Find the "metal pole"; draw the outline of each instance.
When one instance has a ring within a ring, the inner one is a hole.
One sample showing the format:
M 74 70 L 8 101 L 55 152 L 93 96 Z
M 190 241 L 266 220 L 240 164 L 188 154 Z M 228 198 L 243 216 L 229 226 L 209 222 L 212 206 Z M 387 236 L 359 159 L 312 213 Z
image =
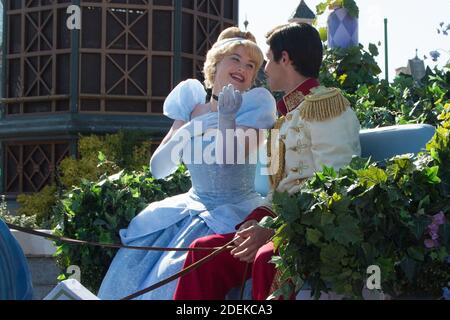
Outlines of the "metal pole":
M 6 11 L 8 7 L 6 1 L 2 1 L 2 7 L 3 23 L 1 33 L 2 31 L 2 47 L 1 68 L 0 91 L 0 96 L 3 100 L 3 98 L 7 97 L 7 78 L 6 80 L 7 61 L 6 57 L 8 52 L 7 51 L 7 37 L 8 37 L 6 28 L 8 16 L 7 17 Z M 0 142 L 0 193 L 4 194 L 5 190 L 5 178 L 4 174 L 5 170 L 4 153 L 5 144 L 3 138 Z M 7 104 L 3 102 L 0 106 L 0 120 L 5 122 L 5 116 L 7 109 Z
M 71 61 L 70 84 L 70 113 L 78 113 L 79 95 L 79 68 L 80 46 L 80 30 L 76 29 L 72 29 L 70 33 L 71 33 Z M 80 7 L 81 8 L 80 4 L 81 0 L 73 0 L 72 4 Z
M 7 91 L 6 93 L 7 85 L 6 73 L 7 67 L 7 61 L 6 57 L 8 52 L 7 51 L 7 31 L 6 29 L 8 16 L 6 15 L 7 5 L 6 1 L 2 0 L 2 12 L 3 18 L 2 31 L 2 48 L 1 67 L 0 94 L 0 98 L 2 99 L 7 97 Z M 0 108 L 0 120 L 3 120 L 5 116 L 7 108 L 7 104 L 3 102 Z
M 385 42 L 385 78 L 388 83 L 389 81 L 389 68 L 388 49 L 388 20 L 386 17 L 384 20 Z
M 182 48 L 181 47 L 182 19 L 182 0 L 175 0 L 174 5 L 174 45 L 173 78 L 173 86 L 176 86 L 181 80 L 181 52 Z

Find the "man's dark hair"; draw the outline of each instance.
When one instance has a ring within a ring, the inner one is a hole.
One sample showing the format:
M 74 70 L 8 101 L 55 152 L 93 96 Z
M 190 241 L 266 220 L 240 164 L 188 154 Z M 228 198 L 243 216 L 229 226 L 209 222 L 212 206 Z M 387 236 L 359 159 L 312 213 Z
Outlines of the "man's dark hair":
M 289 54 L 289 58 L 293 61 L 294 68 L 303 76 L 308 77 L 318 78 L 323 56 L 323 46 L 318 32 L 315 28 L 308 24 L 302 23 L 292 23 L 276 27 L 266 35 L 267 43 L 272 51 L 275 62 L 279 62 L 282 57 L 282 52 L 285 51 Z

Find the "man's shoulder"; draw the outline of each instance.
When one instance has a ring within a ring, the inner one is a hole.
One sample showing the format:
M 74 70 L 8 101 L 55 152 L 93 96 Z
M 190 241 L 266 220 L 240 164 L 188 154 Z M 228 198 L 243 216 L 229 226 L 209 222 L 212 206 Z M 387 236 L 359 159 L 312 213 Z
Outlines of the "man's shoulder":
M 310 94 L 305 97 L 299 109 L 300 117 L 306 121 L 326 121 L 338 117 L 350 108 L 350 102 L 345 98 L 340 89 L 336 88 L 330 88 L 319 86 L 319 87 L 312 89 Z

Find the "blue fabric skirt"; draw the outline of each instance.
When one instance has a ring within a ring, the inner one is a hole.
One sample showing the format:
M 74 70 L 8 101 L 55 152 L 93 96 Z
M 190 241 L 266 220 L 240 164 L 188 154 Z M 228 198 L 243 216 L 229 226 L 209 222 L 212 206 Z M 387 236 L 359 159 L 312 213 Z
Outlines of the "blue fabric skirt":
M 20 246 L 4 222 L 0 219 L 0 300 L 32 300 L 33 292 L 31 277 L 26 259 Z
M 192 193 L 188 193 L 151 204 L 146 209 L 133 219 L 128 228 L 120 231 L 121 238 L 123 244 L 133 246 L 148 246 L 181 248 L 187 247 L 196 239 L 213 234 L 235 232 L 235 226 L 241 222 L 256 208 L 265 203 L 258 194 L 238 203 L 211 207 L 205 206 L 205 202 L 199 202 Z M 154 284 L 177 273 L 182 269 L 187 253 L 183 252 L 161 252 L 120 249 L 114 259 L 103 281 L 98 294 L 100 299 L 111 300 L 117 300 L 149 287 Z M 177 280 L 137 298 L 135 300 L 172 300 L 176 288 Z

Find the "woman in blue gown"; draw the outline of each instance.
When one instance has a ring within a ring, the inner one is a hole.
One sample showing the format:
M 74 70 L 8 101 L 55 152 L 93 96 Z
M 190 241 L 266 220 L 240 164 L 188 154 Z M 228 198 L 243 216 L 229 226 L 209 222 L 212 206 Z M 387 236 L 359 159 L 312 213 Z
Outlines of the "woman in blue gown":
M 223 234 L 235 231 L 235 227 L 254 209 L 264 204 L 264 199 L 256 192 L 254 187 L 256 164 L 250 161 L 221 164 L 216 161 L 200 161 L 195 157 L 208 151 L 214 159 L 216 154 L 215 146 L 215 133 L 221 130 L 221 125 L 233 130 L 241 128 L 247 133 L 252 130 L 260 139 L 263 135 L 263 130 L 272 128 L 276 119 L 275 101 L 270 92 L 263 88 L 250 89 L 263 62 L 263 56 L 252 35 L 237 28 L 228 28 L 220 34 L 219 39 L 208 53 L 204 67 L 205 87 L 212 89 L 211 101 L 206 101 L 207 94 L 203 86 L 199 81 L 191 79 L 180 83 L 168 96 L 164 105 L 164 114 L 175 122 L 151 160 L 151 172 L 157 178 L 164 178 L 174 172 L 181 161 L 185 163 L 191 175 L 192 187 L 188 193 L 168 198 L 159 202 L 152 203 L 132 220 L 128 228 L 120 231 L 122 244 L 133 246 L 185 247 L 198 238 L 212 234 Z M 121 249 L 115 257 L 103 281 L 98 295 L 102 299 L 119 299 L 148 287 L 180 271 L 186 256 L 185 252 L 150 252 Z M 147 300 L 172 300 L 176 285 L 175 281 L 137 298 Z M 218 94 L 222 94 L 221 101 L 231 102 L 229 93 L 224 99 L 224 94 L 230 84 L 237 90 L 236 99 L 238 107 L 225 114 L 225 108 L 218 110 Z M 245 145 L 246 159 L 254 158 L 261 138 L 255 146 Z M 204 135 L 213 133 L 209 142 Z

